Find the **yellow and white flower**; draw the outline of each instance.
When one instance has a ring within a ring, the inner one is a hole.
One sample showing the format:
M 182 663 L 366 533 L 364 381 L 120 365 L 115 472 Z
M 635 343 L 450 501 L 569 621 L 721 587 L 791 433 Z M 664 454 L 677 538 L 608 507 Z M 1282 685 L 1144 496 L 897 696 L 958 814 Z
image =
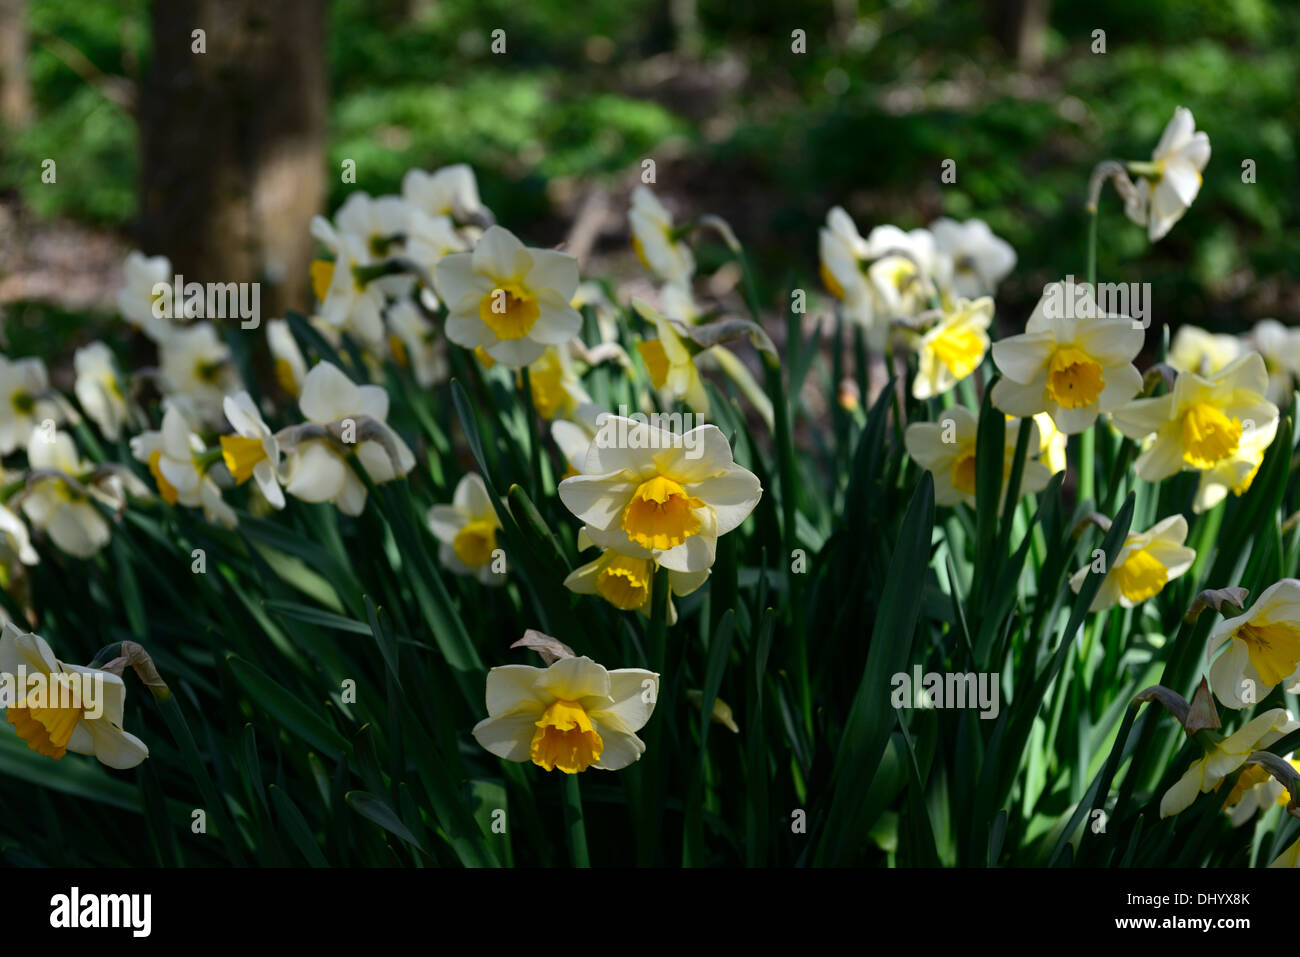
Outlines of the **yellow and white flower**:
M 887 224 L 873 228 L 866 241 L 866 255 L 872 262 L 866 271 L 876 298 L 876 315 L 882 321 L 914 316 L 930 307 L 933 298 L 937 298 L 938 288 L 935 283 L 941 262 L 933 236 L 925 229 L 904 230 Z
M 701 416 L 707 416 L 709 411 L 709 399 L 693 355 L 681 337 L 666 318 L 644 302 L 637 300 L 632 305 L 640 314 L 654 324 L 658 338 L 638 341 L 637 349 L 649 372 L 652 385 L 668 399 L 681 401 Z
M 582 387 L 567 345 L 547 347 L 540 358 L 528 366 L 532 402 L 537 413 L 543 420 L 550 420 L 558 416 L 568 418 L 581 406 L 591 402 L 591 398 Z
M 515 369 L 538 360 L 547 345 L 561 345 L 578 333 L 582 319 L 569 303 L 578 285 L 577 259 L 569 255 L 551 250 L 525 248 L 511 232 L 495 225 L 486 231 L 471 253 L 456 253 L 445 257 L 437 266 L 436 282 L 439 295 L 450 310 L 444 329 L 449 340 L 471 350 L 482 347 L 492 359 Z
M 1207 378 L 1186 371 L 1178 375 L 1171 391 L 1161 396 L 1136 400 L 1112 415 L 1115 426 L 1129 438 L 1149 441 L 1136 463 L 1136 472 L 1143 481 L 1157 482 L 1186 469 L 1211 470 L 1228 461 L 1241 450 L 1243 439 L 1264 436 L 1271 442 L 1278 422 L 1278 408 L 1263 397 L 1269 385 L 1263 359 L 1256 353 L 1248 353 Z
M 1039 413 L 1032 417 L 1038 429 L 1039 441 L 1039 458 L 1052 475 L 1064 471 L 1067 467 L 1068 436 L 1056 427 L 1055 423 L 1047 413 Z
M 38 480 L 29 487 L 21 499 L 21 509 L 33 526 L 44 531 L 59 549 L 78 558 L 90 558 L 109 542 L 111 535 L 110 525 L 89 497 L 55 475 Z M 93 466 L 80 458 L 71 437 L 62 431 L 54 433 L 52 442 L 39 430 L 32 433 L 27 446 L 28 463 L 33 470 L 56 471 L 75 479 L 89 472 Z M 99 490 L 92 486 L 88 490 L 91 495 L 100 497 Z
M 1269 386 L 1266 396 L 1277 406 L 1290 405 L 1295 384 L 1300 376 L 1300 330 L 1288 327 L 1274 319 L 1262 319 L 1252 328 L 1244 348 L 1253 347 L 1264 359 L 1269 379 Z
M 1136 191 L 1133 197 L 1126 201 L 1125 212 L 1134 223 L 1148 227 L 1149 241 L 1154 242 L 1162 238 L 1183 215 L 1194 200 L 1202 184 L 1202 173 L 1211 155 L 1210 143 L 1206 132 L 1196 132 L 1192 112 L 1180 106 L 1166 127 L 1152 155 L 1151 163 L 1129 163 L 1131 171 L 1141 174 L 1135 183 Z
M 164 394 L 173 402 L 182 406 L 188 415 L 197 422 L 217 429 L 223 422 L 222 402 L 225 396 L 240 387 L 229 348 L 220 338 L 212 322 L 202 321 L 187 327 L 178 328 L 158 346 Z
M 370 385 L 358 386 L 330 362 L 320 362 L 307 374 L 299 401 L 300 410 L 309 423 L 324 427 L 339 427 L 343 442 L 354 441 L 356 457 L 372 481 L 381 484 L 407 474 L 415 466 L 414 456 L 402 439 L 385 423 L 389 401 L 387 392 L 381 387 Z M 296 444 L 289 452 L 285 468 L 287 493 L 308 502 L 332 502 L 346 515 L 359 515 L 364 508 L 367 496 L 366 486 L 330 439 L 309 438 Z M 367 427 L 376 431 L 373 437 L 366 434 Z
M 286 393 L 296 398 L 300 394 L 307 372 L 306 362 L 286 319 L 273 319 L 267 322 L 267 340 L 274 366 L 274 374 L 277 382 Z
M 936 324 L 922 335 L 917 348 L 918 370 L 913 383 L 913 396 L 918 399 L 933 398 L 946 392 L 977 369 L 991 344 L 987 332 L 993 316 L 993 299 L 986 297 L 973 302 L 958 298 L 954 309 L 945 312 Z
M 169 403 L 164 415 L 160 430 L 145 432 L 132 438 L 130 444 L 132 455 L 139 461 L 146 463 L 156 483 L 160 495 L 168 504 L 202 508 L 207 519 L 228 528 L 234 528 L 238 520 L 233 510 L 223 501 L 220 489 L 211 475 L 211 463 L 205 454 L 207 450 L 200 436 L 192 431 L 180 406 Z
M 1224 802 L 1224 809 L 1228 814 L 1231 825 L 1235 828 L 1247 823 L 1256 812 L 1264 813 L 1274 804 L 1285 806 L 1290 802 L 1290 792 L 1262 765 L 1249 765 L 1242 770 Z M 1300 764 L 1287 755 L 1284 759 L 1300 771 Z
M 410 370 L 417 384 L 422 388 L 429 388 L 447 378 L 448 368 L 442 340 L 436 336 L 433 324 L 412 300 L 404 298 L 392 304 L 386 314 L 389 333 L 388 342 L 391 355 L 399 366 Z
M 363 280 L 364 267 L 372 264 L 372 256 L 359 237 L 337 233 L 328 221 L 319 216 L 312 220 L 312 234 L 333 251 L 334 260 L 319 259 L 311 262 L 310 271 L 313 292 L 320 305 L 318 315 L 330 328 L 348 333 L 370 349 L 377 349 L 383 342 L 382 312 L 385 301 L 383 288 L 378 281 Z
M 564 505 L 588 526 L 588 533 L 596 545 L 627 553 L 632 543 L 650 551 L 660 565 L 675 571 L 700 572 L 712 566 L 718 537 L 738 527 L 755 508 L 763 492 L 756 476 L 735 463 L 727 440 L 716 426 L 705 424 L 680 435 L 632 419 L 607 415 L 588 451 L 582 474 L 565 479 L 557 488 Z
M 0 587 L 8 587 L 19 565 L 34 565 L 39 563 L 39 556 L 31 544 L 27 527 L 20 517 L 4 505 L 0 505 Z
M 976 444 L 978 421 L 974 413 L 962 406 L 954 406 L 943 411 L 935 423 L 922 422 L 910 424 L 904 434 L 905 449 L 914 460 L 933 474 L 936 506 L 952 506 L 962 502 L 974 508 L 976 501 Z M 1037 452 L 1031 451 L 1022 469 L 1021 494 L 1032 494 L 1042 490 L 1050 480 L 1051 471 L 1033 456 Z M 999 495 L 999 509 L 1002 503 L 1014 460 L 1020 420 L 1006 422 L 1002 491 Z M 1036 450 L 1041 447 L 1035 424 L 1031 429 L 1028 450 Z
M 574 570 L 564 579 L 564 585 L 576 594 L 596 594 L 621 610 L 634 610 L 648 618 L 651 614 L 654 579 L 657 566 L 650 550 L 633 545 L 627 552 L 607 548 L 594 560 Z M 696 572 L 668 571 L 669 594 L 667 605 L 667 623 L 670 627 L 676 623 L 677 615 L 671 596 L 686 596 L 698 589 L 710 575 L 709 568 Z M 596 544 L 584 527 L 578 533 L 578 550 L 583 551 Z
M 489 670 L 486 686 L 487 718 L 477 724 L 472 733 L 481 746 L 502 759 L 515 762 L 531 762 L 548 771 L 558 769 L 571 775 L 593 767 L 604 770 L 619 770 L 639 760 L 646 747 L 636 733 L 650 720 L 658 695 L 659 675 L 642 669 L 608 670 L 585 656 L 559 659 L 545 669 L 522 665 L 505 665 Z
M 417 169 L 408 170 L 402 181 L 402 196 L 406 201 L 432 217 L 449 217 L 462 223 L 481 219 L 490 214 L 481 202 L 475 177 L 472 168 L 464 163 L 441 168 L 432 173 Z
M 236 435 L 223 435 L 219 438 L 223 461 L 236 483 L 241 484 L 253 478 L 267 501 L 276 509 L 284 508 L 285 500 L 280 485 L 279 469 L 281 456 L 278 441 L 262 418 L 251 397 L 245 390 L 225 398 L 223 405 L 226 417 Z
M 1180 327 L 1173 337 L 1166 360 L 1168 365 L 1177 370 L 1207 376 L 1218 372 L 1243 353 L 1243 342 L 1235 336 L 1226 334 L 1213 334 L 1199 327 L 1188 324 Z
M 26 445 L 32 432 L 47 420 L 57 423 L 63 422 L 63 413 L 50 388 L 46 366 L 38 357 L 13 360 L 0 356 L 0 455 L 6 455 Z
M 861 236 L 855 223 L 845 210 L 837 206 L 828 211 L 826 225 L 819 230 L 820 277 L 828 292 L 843 303 L 845 317 L 869 330 L 873 327 L 875 318 L 874 295 L 863 268 L 868 252 L 867 241 Z
M 947 218 L 940 218 L 929 225 L 937 251 L 951 261 L 949 285 L 954 295 L 971 300 L 993 295 L 1001 282 L 1014 269 L 1017 259 L 1014 249 L 1004 240 L 996 236 L 984 221 L 977 219 L 960 222 Z
M 1285 709 L 1277 708 L 1261 714 L 1215 745 L 1205 756 L 1193 762 L 1181 778 L 1163 796 L 1160 808 L 1161 819 L 1177 814 L 1191 806 L 1198 794 L 1206 793 L 1218 787 L 1227 776 L 1241 767 L 1252 752 L 1268 746 L 1298 726 Z
M 1047 412 L 1061 431 L 1073 435 L 1091 427 L 1100 413 L 1112 413 L 1138 394 L 1143 379 L 1132 363 L 1142 347 L 1145 332 L 1127 317 L 1102 315 L 1088 285 L 1049 284 L 1028 321 L 1025 332 L 992 344 L 993 359 L 1003 376 L 993 388 L 992 403 L 1005 413 L 1022 417 Z
M 1280 683 L 1290 694 L 1300 689 L 1300 580 L 1288 578 L 1278 581 L 1263 591 L 1249 609 L 1239 616 L 1219 622 L 1210 633 L 1207 648 L 1207 658 L 1226 645 L 1226 649 L 1211 665 L 1209 675 L 1211 685 L 1218 699 L 1227 707 L 1239 709 L 1261 701 Z
M 59 761 L 68 752 L 94 756 L 103 764 L 118 771 L 136 767 L 149 756 L 149 749 L 139 738 L 123 730 L 125 695 L 125 683 L 119 676 L 96 669 L 66 664 L 56 658 L 47 642 L 39 636 L 24 632 L 11 622 L 5 622 L 0 640 L 0 675 L 11 675 L 20 699 L 5 709 L 5 716 L 29 749 Z M 28 683 L 26 687 L 17 681 L 18 674 L 43 676 L 44 692 Z
M 1089 609 L 1092 613 L 1118 605 L 1129 609 L 1156 595 L 1171 581 L 1181 576 L 1191 568 L 1196 556 L 1195 550 L 1184 545 L 1188 531 L 1186 519 L 1179 514 L 1160 521 L 1143 533 L 1129 532 L 1112 568 L 1108 571 Z M 1077 595 L 1093 567 L 1089 564 L 1070 577 L 1070 587 Z
M 440 543 L 439 558 L 443 565 L 457 574 L 472 574 L 484 585 L 503 585 L 506 579 L 505 574 L 494 569 L 494 554 L 497 550 L 497 534 L 502 526 L 482 478 L 476 472 L 469 472 L 460 479 L 454 492 L 452 505 L 438 504 L 430 508 L 427 519 L 430 530 Z
M 74 357 L 75 381 L 74 389 L 78 402 L 87 416 L 94 421 L 105 438 L 111 441 L 117 441 L 128 418 L 128 407 L 120 386 L 118 374 L 112 352 L 104 343 L 97 341 L 75 351 Z
M 638 186 L 634 191 L 628 216 L 633 248 L 643 265 L 664 282 L 678 286 L 688 286 L 695 271 L 694 256 L 689 246 L 675 235 L 675 227 L 670 213 L 646 186 Z

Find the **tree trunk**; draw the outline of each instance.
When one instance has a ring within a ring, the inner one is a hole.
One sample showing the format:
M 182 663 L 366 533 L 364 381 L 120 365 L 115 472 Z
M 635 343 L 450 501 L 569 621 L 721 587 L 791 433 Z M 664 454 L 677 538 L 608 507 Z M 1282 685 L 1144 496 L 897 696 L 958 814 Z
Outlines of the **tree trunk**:
M 260 282 L 262 317 L 281 316 L 286 308 L 309 308 L 310 219 L 319 209 L 324 190 L 324 158 L 327 100 L 324 50 L 325 0 L 155 0 L 151 11 L 153 50 L 151 72 L 142 84 L 140 123 L 142 148 L 141 239 L 146 254 L 166 254 L 187 282 Z M 197 52 L 196 30 L 203 30 L 204 52 Z
M 26 64 L 28 48 L 26 22 L 26 0 L 0 0 L 0 125 L 10 129 L 20 129 L 29 124 L 31 117 L 31 95 Z
M 1020 68 L 1029 71 L 1034 71 L 1041 67 L 1045 56 L 1046 32 L 1049 22 L 1050 0 L 988 0 L 988 9 L 993 30 L 1007 53 L 1015 59 Z

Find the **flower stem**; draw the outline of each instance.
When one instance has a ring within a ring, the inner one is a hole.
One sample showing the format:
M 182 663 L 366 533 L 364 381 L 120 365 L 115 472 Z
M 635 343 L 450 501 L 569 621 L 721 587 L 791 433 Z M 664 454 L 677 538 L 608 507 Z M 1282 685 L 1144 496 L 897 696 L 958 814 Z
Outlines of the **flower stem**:
M 580 788 L 579 774 L 565 774 L 564 779 L 563 803 L 566 834 L 572 866 L 576 868 L 589 868 L 590 864 Z

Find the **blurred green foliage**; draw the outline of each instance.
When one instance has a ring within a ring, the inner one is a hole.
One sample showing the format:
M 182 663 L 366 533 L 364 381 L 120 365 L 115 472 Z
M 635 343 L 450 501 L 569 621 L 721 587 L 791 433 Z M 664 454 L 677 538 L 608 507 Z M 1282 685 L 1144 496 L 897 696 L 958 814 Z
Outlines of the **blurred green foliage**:
M 1106 157 L 1146 159 L 1177 104 L 1189 107 L 1214 146 L 1201 195 L 1183 221 L 1152 251 L 1140 229 L 1126 223 L 1113 192 L 1102 199 L 1100 278 L 1157 283 L 1156 317 L 1230 327 L 1274 309 L 1282 319 L 1300 320 L 1297 139 L 1300 5 L 1282 0 L 1113 0 L 1053 5 L 1043 68 L 1023 74 L 995 40 L 982 3 L 921 0 L 859 3 L 857 16 L 844 19 L 843 6 L 700 0 L 695 31 L 701 56 L 674 60 L 667 74 L 647 80 L 641 66 L 689 37 L 671 24 L 665 3 L 588 0 L 577 15 L 570 3 L 465 0 L 334 0 L 330 12 L 331 169 L 355 159 L 359 187 L 374 193 L 396 190 L 406 168 L 468 161 L 476 167 L 485 199 L 502 221 L 541 242 L 564 235 L 548 185 L 558 178 L 607 178 L 626 173 L 670 139 L 683 147 L 657 185 L 693 209 L 726 214 L 771 275 L 813 274 L 817 227 L 832 204 L 846 205 L 864 231 L 881 222 L 920 226 L 939 215 L 983 217 L 1016 247 L 1022 264 L 1002 296 L 1003 312 L 1018 320 L 1066 262 L 1083 265 L 1083 194 L 1092 164 Z M 31 72 L 40 120 L 0 147 L 0 188 L 15 189 L 36 212 L 128 227 L 135 210 L 134 122 L 58 58 L 44 38 L 61 36 L 106 75 L 147 75 L 148 31 L 144 0 L 31 0 Z M 58 189 L 39 184 L 40 159 L 59 160 Z M 940 184 L 940 163 L 957 160 L 957 184 Z M 506 29 L 507 53 L 491 53 L 491 30 Z M 331 208 L 352 189 L 332 174 Z M 794 29 L 807 32 L 807 53 L 790 51 Z M 1255 160 L 1257 183 L 1241 182 L 1245 159 Z M 1091 52 L 1098 29 L 1106 31 L 1106 53 Z

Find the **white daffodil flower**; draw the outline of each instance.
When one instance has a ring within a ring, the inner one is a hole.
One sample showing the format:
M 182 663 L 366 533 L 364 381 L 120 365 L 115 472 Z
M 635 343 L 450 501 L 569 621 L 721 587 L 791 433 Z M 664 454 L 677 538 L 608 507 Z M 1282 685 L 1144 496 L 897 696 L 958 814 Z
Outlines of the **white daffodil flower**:
M 855 223 L 845 210 L 837 206 L 828 211 L 826 225 L 819 230 L 819 268 L 822 281 L 828 292 L 844 303 L 845 316 L 868 328 L 874 320 L 873 295 L 862 265 L 868 257 L 867 241 L 861 236 Z
M 718 427 L 705 424 L 680 435 L 634 420 L 611 415 L 606 416 L 588 451 L 582 474 L 561 481 L 558 490 L 564 505 L 586 525 L 594 544 L 628 553 L 632 543 L 650 551 L 658 563 L 673 571 L 700 572 L 712 566 L 718 537 L 738 527 L 756 507 L 763 491 L 756 476 L 734 462 L 730 446 Z
M 267 341 L 274 365 L 274 373 L 277 382 L 286 393 L 296 398 L 300 394 L 307 372 L 306 362 L 286 319 L 272 319 L 267 324 Z
M 1252 348 L 1263 357 L 1268 374 L 1268 384 L 1267 398 L 1280 407 L 1290 405 L 1297 380 L 1300 379 L 1300 330 L 1288 327 L 1274 319 L 1264 319 L 1257 322 L 1247 337 L 1243 348 Z
M 466 241 L 457 231 L 451 218 L 447 216 L 431 216 L 420 208 L 412 207 L 407 227 L 405 250 L 406 257 L 422 269 L 430 278 L 435 274 L 437 264 L 448 255 L 468 249 Z M 419 297 L 426 307 L 432 310 L 439 308 L 439 301 L 434 289 L 422 286 Z
M 428 527 L 440 543 L 439 558 L 443 565 L 456 574 L 473 575 L 482 583 L 488 585 L 504 585 L 506 575 L 493 569 L 493 560 L 497 547 L 497 533 L 502 527 L 482 478 L 474 471 L 461 477 L 454 492 L 452 504 L 437 504 L 431 507 L 427 516 Z
M 963 502 L 973 508 L 976 503 L 976 443 L 978 422 L 974 413 L 962 406 L 953 406 L 943 411 L 937 423 L 921 422 L 910 424 L 904 434 L 904 443 L 909 456 L 933 475 L 936 506 L 952 506 Z M 1022 469 L 1020 494 L 1033 494 L 1045 488 L 1052 474 L 1036 457 L 1040 442 L 1036 424 L 1031 428 L 1026 459 Z M 1001 510 L 1014 461 L 1020 420 L 1012 419 L 1006 423 L 1002 483 L 998 501 Z
M 1261 714 L 1215 745 L 1209 753 L 1193 762 L 1181 778 L 1163 796 L 1160 807 L 1161 819 L 1177 814 L 1191 806 L 1199 793 L 1207 793 L 1219 786 L 1224 779 L 1243 765 L 1252 752 L 1267 747 L 1300 725 L 1296 724 L 1285 709 L 1277 708 Z
M 1015 267 L 1017 257 L 1010 244 L 995 235 L 984 221 L 977 219 L 960 222 L 947 218 L 940 218 L 929 225 L 938 252 L 948 257 L 952 263 L 950 287 L 956 296 L 972 300 L 993 295 L 998 286 Z
M 652 384 L 667 400 L 684 402 L 691 410 L 704 417 L 709 414 L 709 399 L 694 356 L 671 323 L 662 315 L 641 300 L 635 300 L 632 307 L 654 324 L 658 338 L 638 341 L 636 347 L 649 372 Z
M 39 556 L 31 544 L 28 529 L 22 519 L 5 505 L 0 505 L 0 587 L 8 588 L 16 575 L 21 574 L 20 565 L 32 566 L 39 563 Z
M 1192 112 L 1180 106 L 1164 130 L 1149 163 L 1130 163 L 1129 170 L 1141 175 L 1136 179 L 1134 196 L 1126 201 L 1125 212 L 1134 223 L 1147 227 L 1150 241 L 1155 242 L 1162 238 L 1183 215 L 1194 200 L 1202 184 L 1202 172 L 1210 159 L 1211 151 L 1208 134 L 1196 130 Z
M 1242 770 L 1224 802 L 1224 808 L 1233 827 L 1239 827 L 1247 823 L 1257 812 L 1263 814 L 1274 804 L 1285 806 L 1290 800 L 1290 792 L 1262 765 L 1249 765 Z M 1291 754 L 1283 758 L 1300 772 L 1300 762 L 1294 761 Z
M 126 685 L 121 677 L 104 671 L 59 662 L 43 637 L 24 632 L 11 622 L 6 622 L 0 635 L 0 676 L 11 676 L 20 693 L 18 701 L 5 709 L 5 717 L 30 750 L 60 761 L 68 751 L 96 757 L 102 764 L 119 771 L 136 767 L 149 756 L 149 749 L 139 738 L 123 730 Z M 40 674 L 42 690 L 31 681 L 19 684 L 16 678 L 23 673 L 29 680 Z
M 1062 432 L 1075 435 L 1091 427 L 1100 413 L 1112 413 L 1138 394 L 1143 379 L 1132 363 L 1144 344 L 1144 330 L 1127 317 L 1102 314 L 1087 283 L 1071 286 L 1057 283 L 1049 285 L 1027 322 L 1025 332 L 993 343 L 992 356 L 1003 377 L 993 388 L 992 403 L 1004 413 L 1022 417 L 1047 412 Z
M 635 545 L 627 551 L 622 552 L 607 548 L 594 560 L 572 571 L 564 580 L 565 587 L 576 593 L 597 595 L 621 610 L 635 610 L 648 619 L 651 613 L 656 564 L 651 551 Z M 710 575 L 710 568 L 694 572 L 668 571 L 669 593 L 667 604 L 667 625 L 672 626 L 677 622 L 677 613 L 671 596 L 686 596 L 698 589 Z M 584 527 L 578 533 L 578 549 L 583 552 L 596 544 Z
M 930 307 L 932 297 L 937 297 L 936 278 L 944 278 L 940 267 L 943 261 L 938 252 L 933 235 L 926 229 L 903 230 L 888 224 L 874 227 L 866 241 L 866 255 L 872 262 L 868 269 L 868 276 L 877 299 L 877 314 L 884 320 L 914 316 Z
M 403 199 L 433 217 L 446 216 L 463 223 L 490 215 L 481 202 L 475 177 L 471 167 L 465 164 L 458 164 L 442 168 L 432 173 L 417 169 L 408 170 L 403 178 L 401 190 Z
M 221 339 L 214 325 L 206 320 L 178 329 L 159 345 L 159 356 L 164 394 L 172 401 L 182 406 L 190 417 L 205 425 L 219 428 L 223 420 L 222 403 L 224 396 L 239 389 L 239 379 L 231 359 L 230 349 Z
M 1218 372 L 1241 355 L 1243 351 L 1242 341 L 1234 335 L 1214 334 L 1194 325 L 1183 325 L 1176 332 L 1171 343 L 1166 360 L 1168 365 L 1181 372 L 1190 372 L 1206 377 Z
M 1207 648 L 1207 658 L 1226 645 L 1227 649 L 1211 665 L 1209 674 L 1211 685 L 1218 699 L 1227 707 L 1239 709 L 1263 700 L 1277 685 L 1282 684 L 1289 694 L 1300 690 L 1300 579 L 1281 579 L 1263 591 L 1249 609 L 1239 616 L 1219 622 L 1210 633 Z
M 128 407 L 120 386 L 115 362 L 111 350 L 102 342 L 97 341 L 75 351 L 74 357 L 75 381 L 74 391 L 81 408 L 96 424 L 103 436 L 110 441 L 117 441 L 128 418 Z
M 582 473 L 587 454 L 605 416 L 612 413 L 593 403 L 585 403 L 576 408 L 568 419 L 555 418 L 551 423 L 551 435 L 566 462 L 566 471 L 562 478 L 567 478 Z
M 32 432 L 47 421 L 57 424 L 64 420 L 63 412 L 50 389 L 47 370 L 43 360 L 34 357 L 13 360 L 0 356 L 0 455 L 6 455 L 26 445 Z
M 124 283 L 118 294 L 117 300 L 118 310 L 126 321 L 140 330 L 156 343 L 162 343 L 177 327 L 176 318 L 155 315 L 154 306 L 159 297 L 154 294 L 154 287 L 160 283 L 172 286 L 175 279 L 172 265 L 166 256 L 146 257 L 141 251 L 133 251 L 128 254 L 124 266 Z
M 408 446 L 385 422 L 388 410 L 388 394 L 383 388 L 371 385 L 358 386 L 336 367 L 328 362 L 320 362 L 307 375 L 299 402 L 301 412 L 310 423 L 322 426 L 342 426 L 343 440 L 348 442 L 346 424 L 351 422 L 356 444 L 355 455 L 373 482 L 382 483 L 406 474 L 414 467 L 415 459 Z M 307 502 L 333 502 L 344 514 L 357 515 L 363 510 L 367 496 L 367 488 L 331 440 L 321 438 L 298 442 L 289 454 L 285 469 L 287 476 L 285 491 Z M 367 417 L 379 431 L 375 438 L 362 435 L 361 417 Z
M 221 491 L 210 473 L 212 465 L 201 437 L 193 432 L 180 405 L 172 403 L 167 406 L 160 430 L 144 432 L 132 438 L 130 444 L 133 457 L 146 464 L 155 481 L 160 496 L 169 504 L 201 508 L 209 521 L 231 529 L 237 525 L 237 516 L 222 498 Z
M 448 378 L 448 367 L 443 340 L 435 334 L 435 327 L 412 300 L 404 298 L 392 304 L 387 311 L 386 317 L 389 334 L 388 341 L 390 353 L 398 366 L 410 370 L 417 384 L 422 388 L 428 388 Z
M 334 252 L 334 260 L 313 260 L 310 269 L 313 292 L 320 305 L 318 314 L 329 327 L 341 332 L 347 332 L 368 348 L 377 349 L 383 342 L 382 312 L 385 302 L 384 290 L 376 281 L 364 282 L 358 273 L 372 263 L 372 257 L 359 237 L 337 233 L 328 221 L 318 216 L 312 220 L 312 234 Z
M 330 232 L 314 221 L 313 233 L 325 243 L 337 257 L 341 246 L 364 251 L 358 262 L 368 264 L 378 263 L 388 259 L 405 256 L 405 246 L 412 216 L 417 209 L 399 196 L 372 197 L 362 191 L 353 191 L 336 212 L 333 222 L 334 228 L 333 243 Z M 390 297 L 404 296 L 412 292 L 416 279 L 411 274 L 399 273 L 373 279 L 371 285 Z
M 921 336 L 917 345 L 918 367 L 912 390 L 916 399 L 927 399 L 942 395 L 978 368 L 991 344 L 987 331 L 993 318 L 993 300 L 987 296 L 974 302 L 958 298 L 953 309 L 944 312 L 938 322 Z
M 224 435 L 219 438 L 223 461 L 236 482 L 242 484 L 251 478 L 255 480 L 264 497 L 276 509 L 284 508 L 285 500 L 280 485 L 280 451 L 278 441 L 262 418 L 248 392 L 242 391 L 225 399 L 223 405 L 226 418 L 237 434 L 233 436 Z
M 110 541 L 111 533 L 109 524 L 89 496 L 56 476 L 36 480 L 21 497 L 21 509 L 33 526 L 44 531 L 61 551 L 79 558 L 91 558 Z M 27 446 L 28 463 L 33 471 L 57 471 L 75 479 L 90 471 L 91 465 L 80 458 L 71 437 L 63 432 L 55 432 L 51 440 L 39 430 L 32 433 Z M 104 498 L 95 487 L 90 487 L 89 494 Z
M 619 770 L 638 760 L 646 747 L 636 733 L 648 722 L 658 697 L 659 675 L 642 669 L 608 670 L 585 656 L 559 659 L 545 669 L 522 665 L 509 665 L 492 668 L 487 675 L 486 703 L 489 716 L 473 728 L 474 738 L 489 752 L 509 762 L 531 762 L 548 771 L 557 769 L 570 775 L 593 767 L 604 770 Z
M 1249 352 L 1216 373 L 1205 377 L 1189 372 L 1179 373 L 1170 392 L 1157 397 L 1136 400 L 1112 414 L 1114 424 L 1125 435 L 1137 441 L 1149 440 L 1136 462 L 1136 472 L 1143 481 L 1158 482 L 1183 470 L 1211 470 L 1233 459 L 1242 449 L 1243 439 L 1257 440 L 1264 435 L 1270 443 L 1278 425 L 1278 408 L 1263 397 L 1268 387 L 1268 377 L 1262 356 Z
M 1117 605 L 1129 609 L 1156 595 L 1170 582 L 1189 571 L 1196 557 L 1196 550 L 1184 546 L 1188 529 L 1186 519 L 1180 514 L 1161 520 L 1145 532 L 1129 532 L 1112 568 L 1108 571 L 1089 609 L 1093 613 Z M 1077 595 L 1090 573 L 1095 573 L 1094 567 L 1089 564 L 1070 577 L 1070 587 Z
M 556 251 L 526 248 L 512 233 L 496 225 L 484 233 L 472 252 L 449 254 L 438 265 L 436 273 L 437 291 L 450 310 L 444 329 L 449 340 L 471 350 L 481 347 L 494 360 L 514 369 L 538 360 L 547 345 L 561 345 L 578 333 L 582 319 L 570 303 L 579 283 L 576 258 Z
M 688 287 L 695 272 L 695 260 L 690 247 L 675 235 L 675 226 L 671 215 L 650 189 L 642 185 L 634 190 L 628 215 L 632 246 L 641 263 L 662 281 L 675 286 Z

